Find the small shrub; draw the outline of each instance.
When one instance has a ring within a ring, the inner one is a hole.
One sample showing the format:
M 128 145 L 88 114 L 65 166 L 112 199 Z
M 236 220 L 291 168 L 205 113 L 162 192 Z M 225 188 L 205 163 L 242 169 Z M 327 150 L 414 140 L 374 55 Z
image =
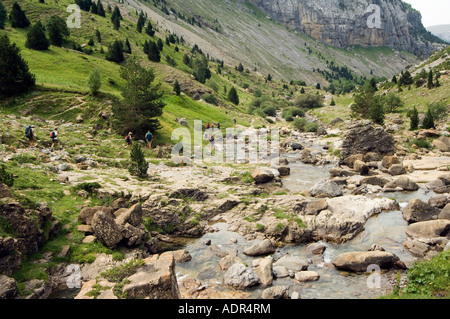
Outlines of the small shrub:
M 12 187 L 14 182 L 14 179 L 13 174 L 6 171 L 6 167 L 3 165 L 1 165 L 0 168 L 0 182 L 8 186 L 8 187 Z
M 149 165 L 145 158 L 145 155 L 141 147 L 138 143 L 134 143 L 130 154 L 131 159 L 131 163 L 129 169 L 130 174 L 131 174 L 138 177 L 143 178 L 147 177 L 147 172 Z

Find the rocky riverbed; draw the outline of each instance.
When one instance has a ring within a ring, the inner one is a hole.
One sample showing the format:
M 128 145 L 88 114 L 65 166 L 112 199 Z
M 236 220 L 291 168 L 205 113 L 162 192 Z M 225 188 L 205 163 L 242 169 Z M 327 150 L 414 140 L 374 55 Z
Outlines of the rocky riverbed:
M 391 135 L 366 123 L 354 123 L 344 132 L 330 128 L 323 135 L 299 133 L 283 127 L 280 131 L 280 156 L 277 166 L 264 166 L 246 163 L 226 165 L 207 163 L 191 165 L 169 165 L 163 162 L 149 164 L 150 180 L 124 179 L 121 168 L 106 167 L 92 159 L 78 156 L 70 169 L 60 166 L 69 153 L 42 153 L 49 157 L 48 163 L 57 173 L 59 182 L 74 185 L 81 183 L 88 174 L 92 183 L 98 181 L 103 187 L 95 190 L 97 197 L 117 197 L 109 206 L 92 207 L 88 201 L 80 213 L 78 231 L 84 233 L 86 242 L 99 242 L 111 249 L 121 248 L 125 256 L 124 260 L 116 261 L 109 255 L 99 255 L 93 263 L 79 265 L 79 278 L 82 288 L 67 290 L 67 279 L 72 275 L 60 267 L 47 289 L 54 292 L 39 295 L 54 298 L 65 296 L 80 298 L 117 298 L 117 283 L 104 275 L 105 270 L 133 264 L 133 272 L 121 279 L 129 284 L 120 284 L 122 296 L 152 298 L 373 298 L 391 290 L 396 283 L 397 273 L 403 274 L 415 261 L 431 257 L 448 247 L 449 217 L 449 175 L 450 157 L 448 152 L 417 150 L 410 155 L 403 150 Z M 375 264 L 380 267 L 380 285 L 369 287 L 370 274 L 367 269 Z M 330 148 L 341 149 L 340 159 L 329 152 Z M 360 132 L 364 130 L 365 142 L 357 142 Z

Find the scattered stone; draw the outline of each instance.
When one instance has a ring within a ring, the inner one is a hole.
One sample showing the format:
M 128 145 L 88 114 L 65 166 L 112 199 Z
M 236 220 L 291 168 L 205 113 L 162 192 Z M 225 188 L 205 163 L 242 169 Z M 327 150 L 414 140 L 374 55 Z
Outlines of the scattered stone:
M 407 173 L 406 168 L 402 165 L 404 164 L 394 164 L 388 169 L 388 173 L 393 176 L 402 175 Z
M 413 238 L 427 239 L 431 238 L 440 237 L 446 237 L 450 230 L 450 220 L 445 219 L 445 220 L 440 219 L 438 220 L 430 220 L 418 222 L 409 225 L 405 231 L 407 235 Z
M 244 254 L 250 256 L 258 256 L 263 255 L 270 254 L 275 252 L 276 248 L 273 242 L 269 239 L 266 239 L 261 242 L 259 242 L 249 247 L 243 251 Z
M 342 196 L 343 192 L 339 185 L 333 181 L 325 180 L 327 181 L 321 181 L 314 185 L 309 191 L 310 194 L 314 197 L 335 197 Z
M 255 286 L 260 284 L 260 280 L 254 271 L 250 268 L 246 266 L 242 263 L 236 263 L 229 268 L 225 274 L 223 278 L 223 283 L 228 286 L 238 289 L 244 289 Z
M 289 297 L 289 287 L 287 286 L 273 286 L 275 287 L 270 287 L 265 289 L 262 293 L 261 298 L 264 299 L 288 299 Z
M 272 270 L 273 260 L 270 256 L 266 258 L 262 259 L 259 261 L 259 265 L 255 268 L 255 272 L 263 286 L 269 286 L 272 284 L 273 280 L 273 274 Z
M 339 269 L 344 270 L 358 272 L 363 272 L 367 271 L 368 266 L 374 264 L 378 265 L 381 268 L 390 268 L 394 266 L 397 266 L 404 269 L 404 265 L 397 256 L 389 252 L 379 251 L 369 251 L 361 252 L 355 251 L 341 254 L 332 260 L 332 264 Z
M 322 244 L 318 243 L 312 243 L 307 246 L 306 245 L 306 250 L 311 253 L 315 255 L 322 255 L 326 248 L 326 246 Z
M 289 255 L 289 254 L 283 256 L 279 259 L 273 264 L 275 270 L 275 267 L 284 266 L 288 272 L 290 269 L 291 271 L 296 272 L 300 271 L 307 270 L 308 266 L 308 263 L 304 260 L 297 256 Z
M 292 150 L 296 151 L 297 150 L 303 150 L 303 146 L 299 143 L 298 142 L 294 142 L 291 144 Z
M 315 281 L 319 280 L 320 276 L 317 272 L 311 271 L 302 271 L 300 272 L 296 272 L 295 275 L 295 279 L 298 281 L 302 282 Z
M 261 184 L 268 183 L 274 180 L 275 176 L 272 171 L 266 168 L 258 168 L 251 173 L 253 174 L 251 174 L 256 184 Z
M 411 199 L 407 206 L 402 209 L 402 213 L 403 217 L 408 223 L 412 223 L 429 220 L 436 219 L 440 212 L 439 209 L 426 203 L 419 199 Z
M 406 176 L 400 176 L 398 179 L 385 185 L 384 186 L 385 189 L 394 189 L 398 187 L 406 191 L 415 191 L 419 189 L 419 188 L 418 184 L 413 181 Z
M 441 211 L 438 216 L 438 219 L 450 219 L 450 203 L 446 205 Z

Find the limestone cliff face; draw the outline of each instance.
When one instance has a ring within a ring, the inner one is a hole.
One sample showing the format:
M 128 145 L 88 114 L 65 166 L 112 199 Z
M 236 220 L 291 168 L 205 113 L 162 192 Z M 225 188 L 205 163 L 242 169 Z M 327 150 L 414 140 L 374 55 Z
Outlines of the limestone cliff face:
M 406 50 L 420 56 L 428 56 L 439 47 L 434 42 L 435 38 L 425 30 L 422 24 L 420 13 L 400 0 L 249 0 L 273 19 L 294 30 L 303 32 L 325 43 L 342 48 L 352 45 L 387 46 L 397 50 Z

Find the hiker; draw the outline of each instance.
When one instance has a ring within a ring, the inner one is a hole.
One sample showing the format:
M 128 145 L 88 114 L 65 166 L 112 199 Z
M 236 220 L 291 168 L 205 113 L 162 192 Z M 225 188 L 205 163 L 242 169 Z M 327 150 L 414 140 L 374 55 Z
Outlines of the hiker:
M 236 126 L 236 121 L 237 123 L 236 119 L 233 119 L 234 123 L 234 126 Z
M 217 123 L 217 127 L 220 131 L 221 126 L 220 122 Z
M 58 128 L 55 128 L 52 132 L 51 130 L 50 137 L 52 141 L 51 150 L 52 151 L 54 151 L 54 145 L 57 144 L 59 149 L 60 147 L 60 143 L 58 139 Z
M 145 139 L 147 142 L 148 148 L 151 149 L 151 146 L 153 137 L 149 129 L 146 135 L 145 134 Z
M 127 136 L 126 135 L 125 140 L 127 144 L 125 147 L 126 148 L 128 148 L 129 145 L 130 147 L 133 143 L 133 139 L 132 132 L 129 132 Z
M 28 137 L 29 142 L 29 146 L 31 147 L 35 146 L 35 142 L 34 125 L 28 125 L 26 128 L 25 132 L 27 139 Z
M 211 150 L 212 152 L 215 148 L 215 140 L 214 135 L 211 135 L 209 140 L 209 142 L 210 140 Z
M 207 131 L 209 128 L 210 130 L 210 123 L 208 122 L 206 126 Z

